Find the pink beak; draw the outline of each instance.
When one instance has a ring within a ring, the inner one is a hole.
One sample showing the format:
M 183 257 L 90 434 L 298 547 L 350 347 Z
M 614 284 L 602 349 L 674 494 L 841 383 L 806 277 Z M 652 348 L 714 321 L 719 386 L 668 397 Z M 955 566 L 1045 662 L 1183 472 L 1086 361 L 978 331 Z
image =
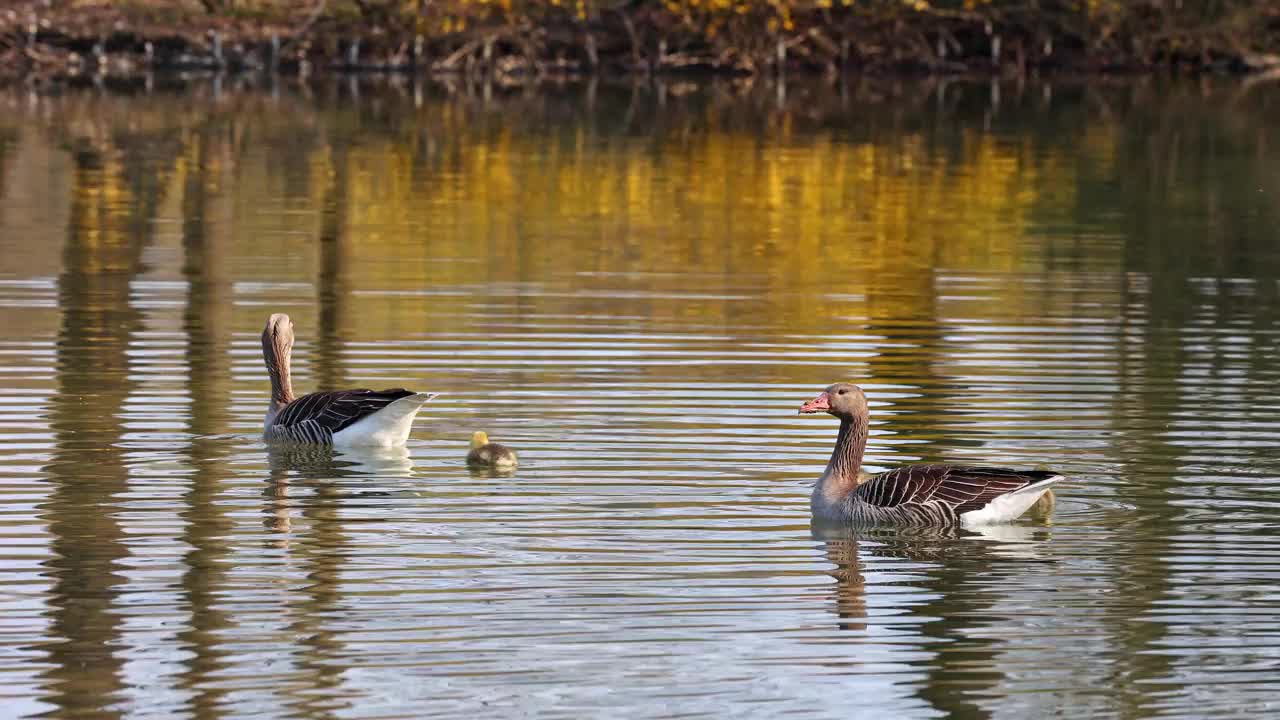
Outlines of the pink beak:
M 829 398 L 827 392 L 823 392 L 811 400 L 803 404 L 799 411 L 802 414 L 812 414 L 830 411 Z

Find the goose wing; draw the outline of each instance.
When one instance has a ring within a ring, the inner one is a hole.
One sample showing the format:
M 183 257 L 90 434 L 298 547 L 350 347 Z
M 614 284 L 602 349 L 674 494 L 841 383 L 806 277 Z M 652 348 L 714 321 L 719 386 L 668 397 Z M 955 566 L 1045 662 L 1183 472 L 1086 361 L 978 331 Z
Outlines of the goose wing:
M 872 476 L 855 491 L 857 497 L 868 504 L 883 507 L 894 507 L 905 504 L 922 504 L 930 502 L 940 502 L 952 508 L 957 515 L 984 508 L 994 499 L 1032 484 L 1055 477 L 1055 473 L 1043 471 L 1021 471 L 1013 469 L 946 465 L 908 465 Z
M 333 435 L 358 421 L 379 411 L 398 400 L 416 394 L 412 391 L 398 388 L 380 391 L 361 389 L 311 393 L 296 399 L 281 410 L 274 420 L 273 426 L 276 431 L 296 439 L 317 442 L 331 439 Z

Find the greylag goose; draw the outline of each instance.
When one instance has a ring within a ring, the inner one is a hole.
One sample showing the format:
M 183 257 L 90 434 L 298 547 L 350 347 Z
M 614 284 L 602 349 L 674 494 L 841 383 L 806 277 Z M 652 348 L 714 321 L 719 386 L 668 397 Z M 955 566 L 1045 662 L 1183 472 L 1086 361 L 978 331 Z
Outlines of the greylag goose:
M 468 465 L 501 469 L 513 468 L 519 463 L 515 452 L 504 445 L 489 442 L 486 431 L 477 431 L 473 433 L 470 445 L 470 450 L 466 459 Z
M 358 389 L 311 393 L 295 399 L 290 378 L 290 359 L 294 341 L 293 324 L 287 314 L 276 313 L 270 316 L 261 337 L 264 359 L 272 384 L 271 400 L 264 422 L 266 440 L 340 446 L 397 446 L 406 443 L 415 416 L 424 403 L 435 397 L 436 393 L 420 393 L 400 388 L 377 391 Z
M 811 494 L 811 510 L 816 521 L 858 525 L 948 525 L 977 526 L 1010 521 L 1022 515 L 1063 476 L 1047 471 L 1020 471 L 1011 469 L 933 464 L 908 465 L 874 475 L 860 472 L 868 435 L 869 411 L 863 390 L 852 383 L 836 383 L 799 408 L 802 414 L 828 413 L 840 419 L 840 429 L 830 461 Z

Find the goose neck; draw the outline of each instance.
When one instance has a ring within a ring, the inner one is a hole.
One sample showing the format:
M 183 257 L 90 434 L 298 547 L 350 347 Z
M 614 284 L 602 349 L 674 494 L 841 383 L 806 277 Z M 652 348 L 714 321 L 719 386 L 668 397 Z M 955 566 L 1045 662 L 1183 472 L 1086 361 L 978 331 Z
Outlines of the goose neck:
M 841 423 L 835 446 L 825 471 L 814 490 L 814 501 L 826 505 L 834 505 L 843 501 L 857 486 L 867 439 L 867 417 L 841 417 Z
M 295 399 L 291 383 L 290 364 L 290 348 L 286 343 L 264 338 L 263 346 L 265 363 L 271 382 L 271 406 L 270 411 L 273 415 Z

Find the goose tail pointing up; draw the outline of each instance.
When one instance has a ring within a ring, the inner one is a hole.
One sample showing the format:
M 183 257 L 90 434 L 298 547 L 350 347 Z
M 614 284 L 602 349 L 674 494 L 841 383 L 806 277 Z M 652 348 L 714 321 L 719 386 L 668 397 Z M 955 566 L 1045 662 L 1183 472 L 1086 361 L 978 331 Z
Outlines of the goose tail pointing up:
M 360 419 L 333 435 L 333 445 L 365 445 L 384 446 L 403 445 L 407 440 L 416 414 L 425 403 L 438 396 L 438 393 L 420 392 L 397 399 L 375 412 Z
M 1035 474 L 1046 476 L 1018 489 L 995 497 L 987 505 L 980 509 L 963 513 L 960 518 L 962 524 L 969 527 L 1010 522 L 1020 517 L 1027 511 L 1055 484 L 1063 480 L 1064 476 L 1048 472 L 1039 471 Z

